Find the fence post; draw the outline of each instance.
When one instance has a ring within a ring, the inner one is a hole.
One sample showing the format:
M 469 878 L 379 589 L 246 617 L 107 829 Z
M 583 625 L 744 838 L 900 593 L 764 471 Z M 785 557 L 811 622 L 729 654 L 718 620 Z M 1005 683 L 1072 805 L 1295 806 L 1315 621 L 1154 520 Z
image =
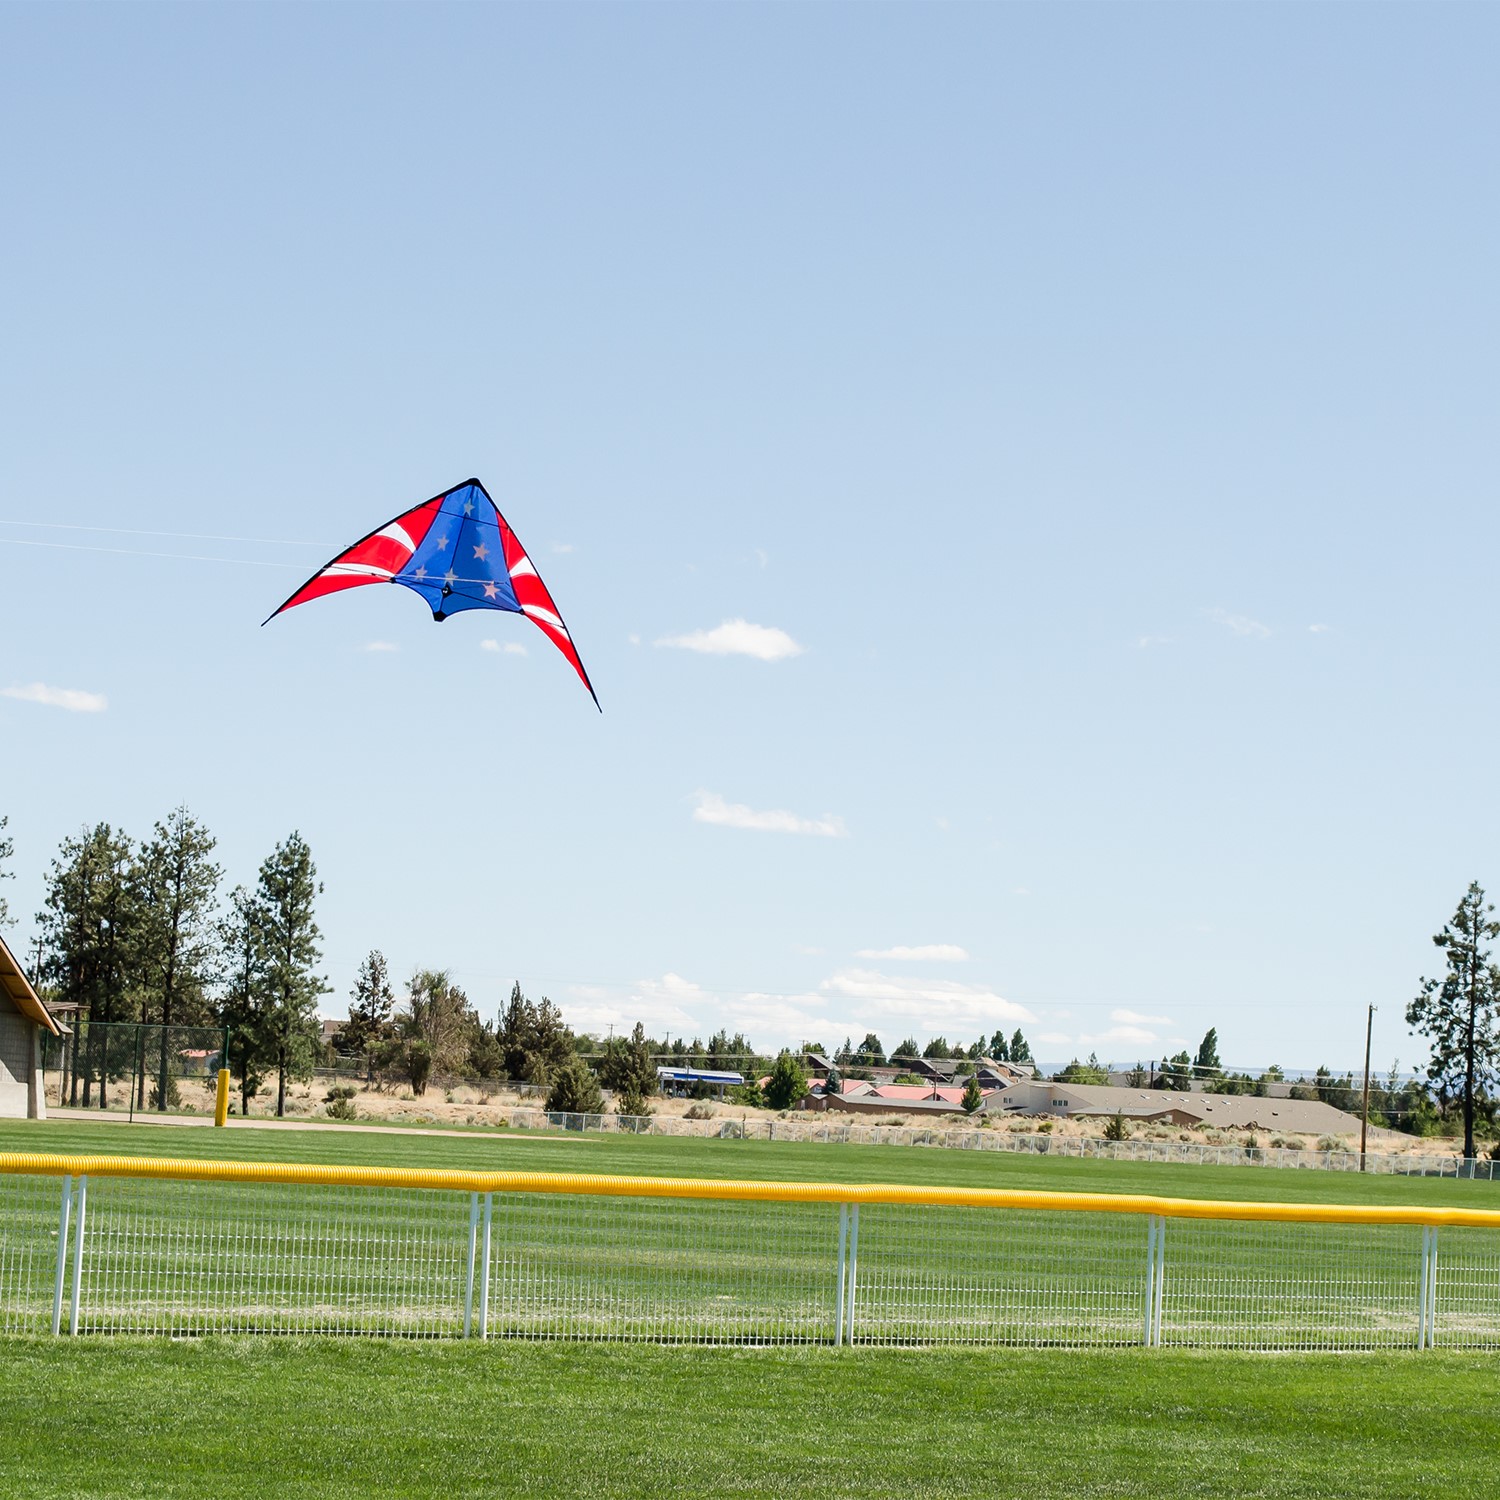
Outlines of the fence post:
M 62 1298 L 65 1280 L 68 1236 L 72 1191 L 72 1175 L 64 1175 L 62 1182 L 62 1195 L 58 1234 L 58 1243 L 51 1330 L 54 1337 L 60 1334 Z
M 74 1233 L 74 1254 L 70 1308 L 69 1335 L 76 1336 L 78 1332 L 84 1247 L 87 1192 L 87 1174 L 79 1176 L 77 1192 L 77 1209 Z
M 492 1193 L 486 1193 L 484 1199 L 483 1233 L 482 1238 L 482 1263 L 480 1285 L 479 1338 L 486 1341 L 488 1335 L 488 1322 L 492 1211 Z
M 846 1279 L 846 1264 L 848 1233 L 849 1206 L 841 1203 L 839 1213 L 838 1263 L 837 1270 L 837 1306 L 835 1347 L 841 1346 L 844 1341 Z
M 1162 1316 L 1164 1293 L 1165 1232 L 1167 1223 L 1164 1217 L 1157 1216 L 1156 1250 L 1153 1281 L 1152 1346 L 1159 1347 L 1162 1341 Z
M 464 1308 L 464 1339 L 470 1338 L 475 1280 L 475 1260 L 479 1205 L 477 1192 L 471 1194 L 465 1299 Z
M 1148 1347 L 1152 1344 L 1153 1313 L 1155 1296 L 1156 1262 L 1157 1216 L 1148 1216 L 1147 1255 L 1147 1274 L 1144 1291 L 1142 1315 L 1142 1344 Z
M 860 1210 L 859 1203 L 851 1205 L 849 1253 L 847 1266 L 845 1327 L 847 1344 L 853 1345 L 855 1301 L 856 1296 Z
M 1427 1349 L 1435 1347 L 1435 1311 L 1437 1282 L 1438 1230 L 1432 1225 L 1424 1228 L 1420 1305 L 1420 1321 L 1418 1349 Z

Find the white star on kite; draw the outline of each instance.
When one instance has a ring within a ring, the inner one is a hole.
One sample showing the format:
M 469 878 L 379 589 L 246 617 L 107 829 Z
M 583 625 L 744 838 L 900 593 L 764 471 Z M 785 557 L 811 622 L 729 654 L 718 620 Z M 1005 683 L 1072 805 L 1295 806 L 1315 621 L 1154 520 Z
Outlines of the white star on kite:
M 415 571 L 414 577 L 419 581 L 424 581 L 427 576 L 427 571 L 424 566 L 419 566 Z
M 479 560 L 485 560 L 488 556 L 488 549 L 485 543 L 481 542 L 474 547 L 474 557 Z
M 436 539 L 436 544 L 439 550 L 445 550 L 449 539 L 447 535 L 443 534 Z
M 467 499 L 464 505 L 464 512 L 466 516 L 472 516 L 474 509 L 474 503 L 471 499 Z
M 498 591 L 496 583 L 492 581 L 484 584 L 484 591 L 486 599 L 496 599 L 498 596 Z
M 450 569 L 444 576 L 446 584 L 452 585 L 456 580 L 456 575 L 453 570 Z

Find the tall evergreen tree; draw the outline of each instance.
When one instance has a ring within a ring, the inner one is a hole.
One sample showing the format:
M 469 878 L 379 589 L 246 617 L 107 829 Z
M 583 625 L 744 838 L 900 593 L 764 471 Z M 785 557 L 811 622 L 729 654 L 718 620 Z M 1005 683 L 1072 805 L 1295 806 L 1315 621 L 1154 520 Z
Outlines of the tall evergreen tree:
M 1500 973 L 1492 961 L 1492 945 L 1500 930 L 1480 884 L 1471 884 L 1452 918 L 1432 940 L 1445 956 L 1446 972 L 1441 978 L 1423 978 L 1418 995 L 1410 1002 L 1405 1016 L 1410 1027 L 1429 1041 L 1428 1078 L 1440 1095 L 1458 1096 L 1462 1106 L 1465 1159 L 1475 1156 L 1474 1125 L 1477 1099 L 1495 1083 L 1500 1062 L 1494 1021 L 1500 1001 Z
M 316 1003 L 329 986 L 316 970 L 321 959 L 320 932 L 314 917 L 314 902 L 322 890 L 308 844 L 296 830 L 260 866 L 256 904 L 262 913 L 266 988 L 270 1006 L 266 1039 L 277 1074 L 277 1116 L 284 1116 L 288 1080 L 310 1074 L 317 1037 Z
M 358 970 L 352 991 L 348 1020 L 338 1039 L 342 1049 L 355 1055 L 367 1055 L 375 1043 L 385 1038 L 389 1031 L 394 1000 L 386 959 L 379 950 L 371 950 Z
M 1029 1044 L 1018 1027 L 1011 1037 L 1009 1048 L 1010 1061 L 1017 1063 L 1026 1063 L 1035 1065 Z
M 1222 1071 L 1222 1065 L 1217 1048 L 1217 1035 L 1216 1028 L 1210 1028 L 1203 1038 L 1194 1060 L 1193 1069 L 1194 1077 L 1205 1082 L 1210 1088 Z
M 242 1114 L 248 1114 L 250 1101 L 259 1090 L 269 1046 L 268 1030 L 271 1007 L 266 974 L 265 915 L 255 898 L 242 887 L 236 887 L 229 900 L 229 910 L 219 925 L 221 993 L 217 1019 L 228 1031 L 228 1047 L 225 1065 L 240 1084 Z
M 130 997 L 138 928 L 130 839 L 103 823 L 63 841 L 47 875 L 44 907 L 37 917 L 43 943 L 43 976 L 62 1000 L 79 1006 L 75 1016 L 86 1024 L 73 1042 L 69 1102 L 77 1106 L 81 1079 L 83 1107 L 93 1105 L 92 1087 L 97 1081 L 99 1107 L 107 1107 L 108 1083 L 134 1070 L 134 1047 L 112 1039 L 106 1023 L 132 1019 Z
M 163 1025 L 159 1036 L 157 1108 L 164 1111 L 169 1103 L 169 1025 L 202 1023 L 208 1012 L 207 993 L 216 956 L 214 917 L 223 870 L 210 859 L 217 842 L 181 805 L 154 829 L 153 837 L 142 846 L 136 868 L 136 888 L 140 903 L 138 945 L 142 984 L 153 1010 L 142 1019 L 156 1019 Z

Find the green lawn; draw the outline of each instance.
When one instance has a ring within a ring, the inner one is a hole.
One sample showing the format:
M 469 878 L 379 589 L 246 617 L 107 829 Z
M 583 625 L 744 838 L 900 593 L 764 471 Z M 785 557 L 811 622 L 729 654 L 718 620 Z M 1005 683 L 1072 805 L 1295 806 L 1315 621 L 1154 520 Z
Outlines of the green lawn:
M 1093 1500 L 1097 1497 L 1214 1496 L 1410 1500 L 1414 1496 L 1487 1497 L 1494 1494 L 1493 1360 L 1443 1355 L 1278 1359 L 1149 1351 L 1110 1353 L 699 1350 L 579 1345 L 396 1345 L 380 1341 L 204 1340 L 173 1344 L 122 1339 L 105 1341 L 15 1341 L 6 1346 L 0 1402 L 0 1467 L 8 1494 L 43 1500 L 275 1495 L 280 1500 L 323 1500 L 327 1497 L 498 1497 L 821 1496 Z
M 1120 1162 L 904 1146 L 831 1145 L 604 1134 L 564 1136 L 490 1130 L 456 1136 L 433 1133 L 402 1134 L 371 1128 L 355 1131 L 177 1127 L 116 1123 L 0 1121 L 0 1151 L 38 1151 L 281 1161 L 592 1172 L 655 1176 L 718 1177 L 1039 1188 L 1248 1200 L 1444 1204 L 1500 1207 L 1500 1183 L 1350 1174 L 1313 1170 Z

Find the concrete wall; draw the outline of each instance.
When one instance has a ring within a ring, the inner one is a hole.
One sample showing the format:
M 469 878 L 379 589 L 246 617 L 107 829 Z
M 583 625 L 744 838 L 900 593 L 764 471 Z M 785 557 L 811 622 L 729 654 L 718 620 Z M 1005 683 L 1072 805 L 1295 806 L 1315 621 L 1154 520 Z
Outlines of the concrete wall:
M 45 1103 L 41 1086 L 39 1032 L 37 1025 L 12 1007 L 8 999 L 0 998 L 0 1118 L 45 1118 Z

